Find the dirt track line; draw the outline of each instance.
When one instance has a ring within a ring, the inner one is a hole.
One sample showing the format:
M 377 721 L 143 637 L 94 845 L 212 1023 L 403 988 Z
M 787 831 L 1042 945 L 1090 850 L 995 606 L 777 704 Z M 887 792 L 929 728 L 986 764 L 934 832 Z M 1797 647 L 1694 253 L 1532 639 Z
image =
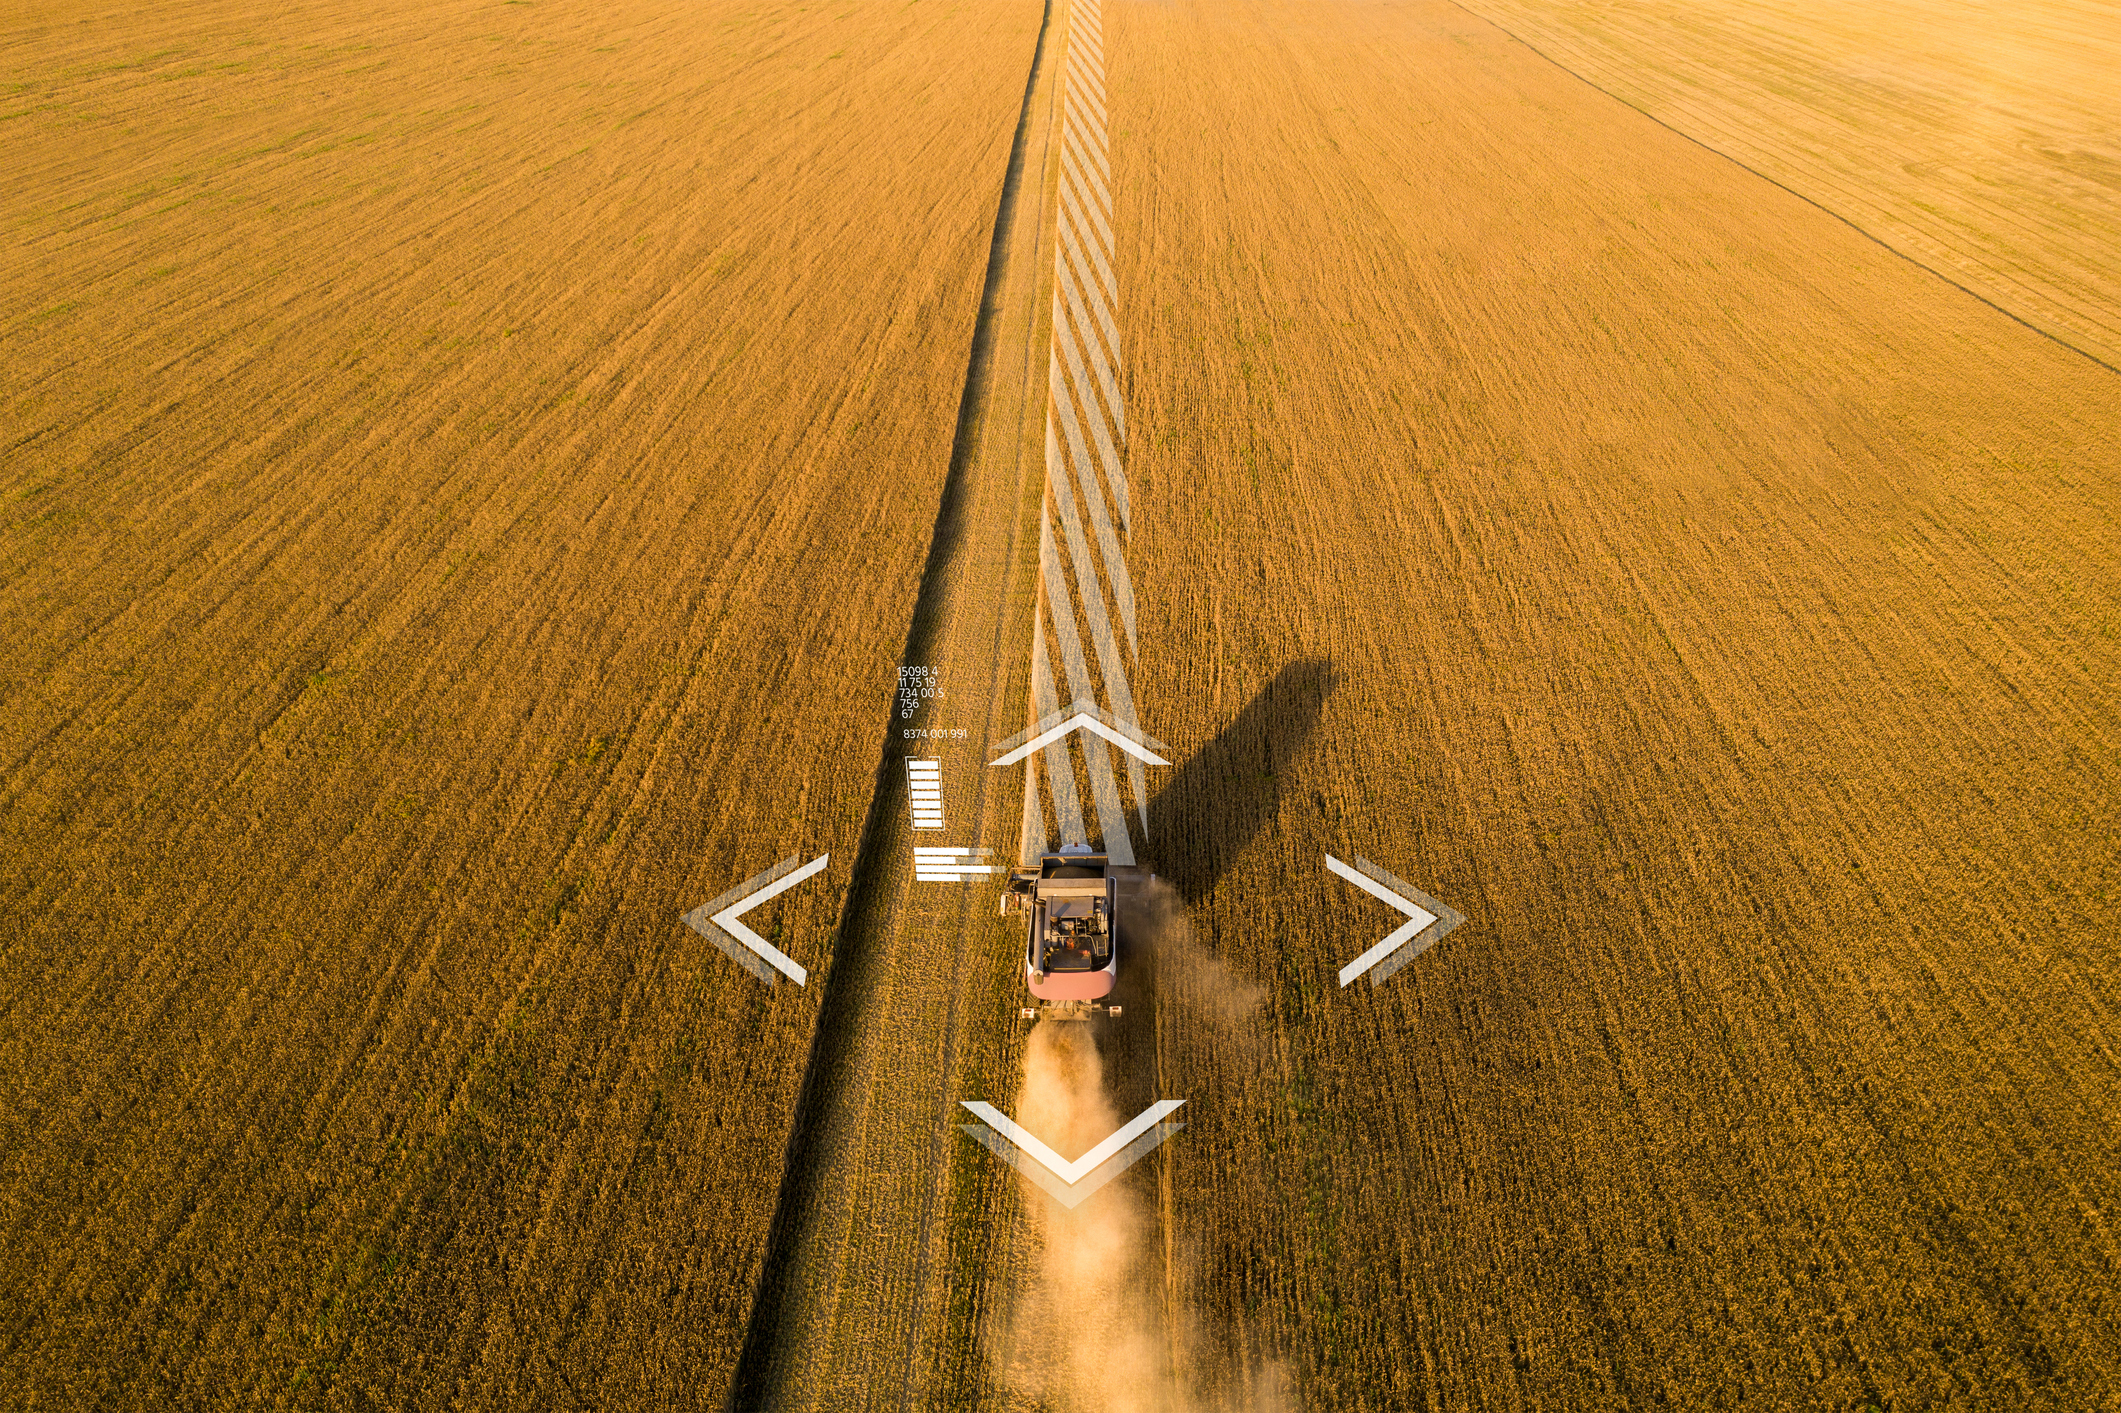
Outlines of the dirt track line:
M 910 905 L 902 848 L 902 746 L 894 694 L 865 821 L 784 1160 L 774 1215 L 727 1404 L 729 1409 L 816 1404 L 821 1372 L 832 1366 L 806 1338 L 814 1330 L 828 1346 L 841 1335 L 845 1256 L 853 1236 L 818 1218 L 814 1188 L 820 1167 L 848 1167 L 844 1136 L 833 1132 L 862 1101 L 842 1095 L 867 1074 L 857 1049 L 873 1049 L 877 1024 L 894 1020 L 894 997 L 885 994 Z M 974 523 L 1001 479 L 1017 482 L 1004 505 L 1021 506 L 1031 488 L 1030 458 L 1022 454 L 1029 413 L 1020 399 L 1013 420 L 994 406 L 1008 324 L 1027 313 L 1012 288 L 1025 276 L 1018 226 L 1030 215 L 1033 263 L 1045 243 L 1038 230 L 1047 161 L 1027 162 L 1034 129 L 1050 147 L 1052 126 L 1036 122 L 1055 7 L 1047 0 L 1003 183 L 946 480 L 901 663 L 924 664 L 947 652 L 969 589 L 977 593 L 979 539 L 998 528 Z M 911 1407 L 921 1379 L 922 1312 L 941 1184 L 931 1180 L 921 1197 L 910 1292 L 898 1295 L 911 1311 L 897 1373 L 898 1407 Z M 1004 663 L 1014 641 L 1009 614 L 998 610 L 987 653 L 991 684 L 980 763 L 1010 702 Z M 794 1268 L 836 1237 L 841 1262 L 826 1279 L 828 1298 L 806 1300 Z M 938 1044 L 947 1087 L 959 1052 L 955 980 Z M 956 910 L 954 973 L 960 975 L 976 910 L 962 897 Z M 1024 526 L 1019 514 L 1008 527 L 1003 584 L 1017 576 Z M 937 1123 L 929 1140 L 928 1173 L 936 1173 L 953 1130 Z M 983 820 L 988 801 L 984 768 L 976 772 L 971 819 Z M 989 414 L 999 411 L 1011 457 L 982 457 L 997 441 Z M 1024 339 L 1018 387 L 1030 389 L 1033 343 Z M 851 1122 L 856 1131 L 867 1129 L 866 1113 Z

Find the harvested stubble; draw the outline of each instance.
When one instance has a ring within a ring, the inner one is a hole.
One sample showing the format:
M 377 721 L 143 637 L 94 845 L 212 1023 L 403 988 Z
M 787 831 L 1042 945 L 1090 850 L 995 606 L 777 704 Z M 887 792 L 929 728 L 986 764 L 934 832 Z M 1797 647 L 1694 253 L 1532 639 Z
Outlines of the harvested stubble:
M 851 860 L 952 435 L 989 236 L 1037 19 L 1036 8 L 747 5 L 316 3 L 271 12 L 211 0 L 135 14 L 50 6 L 0 41 L 7 157 L 0 175 L 0 447 L 0 1378 L 9 1406 L 720 1406 L 741 1336 L 845 874 L 828 875 L 749 919 L 816 970 L 811 990 L 767 990 L 677 924 L 677 914 L 791 851 Z
M 1193 901 L 1195 938 L 1267 997 L 1258 1028 L 1201 1024 L 1182 969 L 1159 971 L 1158 1092 L 1186 1099 L 1191 1128 L 1162 1152 L 1171 1302 L 1212 1339 L 1183 1352 L 1204 1405 L 1278 1358 L 1311 1408 L 2111 1408 L 2120 1373 L 2116 1012 L 2121 683 L 2121 380 L 1555 67 L 1451 4 L 1117 5 L 1108 38 L 1137 504 L 1145 722 L 1186 766 L 1153 820 L 1155 861 Z M 1469 925 L 1379 989 L 1335 987 L 1334 972 L 1398 920 L 1323 870 L 1322 854 L 1366 855 L 1469 913 Z

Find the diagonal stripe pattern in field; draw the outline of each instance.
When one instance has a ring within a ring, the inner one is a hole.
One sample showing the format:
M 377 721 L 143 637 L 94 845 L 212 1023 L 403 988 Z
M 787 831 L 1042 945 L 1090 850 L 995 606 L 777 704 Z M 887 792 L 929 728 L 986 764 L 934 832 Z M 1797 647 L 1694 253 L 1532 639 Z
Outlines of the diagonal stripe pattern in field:
M 1128 675 L 1139 654 L 1134 598 L 1123 549 L 1131 515 L 1125 466 L 1126 420 L 1122 393 L 1101 25 L 1097 0 L 1085 0 L 1069 8 L 1063 73 L 1062 136 L 1056 174 L 1056 228 L 1046 442 L 1047 491 L 1040 526 L 1040 600 L 1033 643 L 1031 716 L 1037 722 L 1054 716 L 1063 700 L 1094 703 L 1129 728 L 1139 728 Z M 1124 800 L 1107 743 L 1079 733 L 1045 747 L 1027 766 L 1021 851 L 1027 864 L 1052 846 L 1088 846 L 1094 833 L 1116 863 L 1134 862 Z M 1127 786 L 1147 833 L 1144 764 L 1127 757 Z M 1088 816 L 1078 781 L 1078 760 L 1089 797 Z

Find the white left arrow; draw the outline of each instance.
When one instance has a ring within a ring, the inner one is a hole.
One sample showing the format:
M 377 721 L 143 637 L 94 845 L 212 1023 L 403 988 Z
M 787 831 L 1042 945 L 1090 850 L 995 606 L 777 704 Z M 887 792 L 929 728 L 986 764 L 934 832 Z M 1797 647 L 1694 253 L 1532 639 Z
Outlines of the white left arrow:
M 742 915 L 822 871 L 829 863 L 829 853 L 796 868 L 797 854 L 748 880 L 718 898 L 685 914 L 682 920 L 770 985 L 775 976 L 760 965 L 761 961 L 801 985 L 807 982 L 807 970 L 739 920 Z M 749 951 L 736 950 L 734 943 Z

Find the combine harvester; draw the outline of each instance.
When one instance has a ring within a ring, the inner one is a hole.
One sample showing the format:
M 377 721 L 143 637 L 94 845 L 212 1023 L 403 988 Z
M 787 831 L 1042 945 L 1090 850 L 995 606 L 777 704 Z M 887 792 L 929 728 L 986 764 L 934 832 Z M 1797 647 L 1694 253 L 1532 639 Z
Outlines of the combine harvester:
M 1139 875 L 1134 868 L 1112 865 L 1108 856 L 1077 846 L 1044 856 L 1036 867 L 1013 869 L 1001 899 L 1001 913 L 1018 912 L 1028 916 L 1025 964 L 1027 987 L 1039 1004 L 1019 1009 L 1023 1019 L 1087 1020 L 1100 1011 L 1118 1019 L 1123 1007 L 1105 1003 L 1117 984 L 1119 955 L 1119 908 L 1122 881 L 1131 886 Z

